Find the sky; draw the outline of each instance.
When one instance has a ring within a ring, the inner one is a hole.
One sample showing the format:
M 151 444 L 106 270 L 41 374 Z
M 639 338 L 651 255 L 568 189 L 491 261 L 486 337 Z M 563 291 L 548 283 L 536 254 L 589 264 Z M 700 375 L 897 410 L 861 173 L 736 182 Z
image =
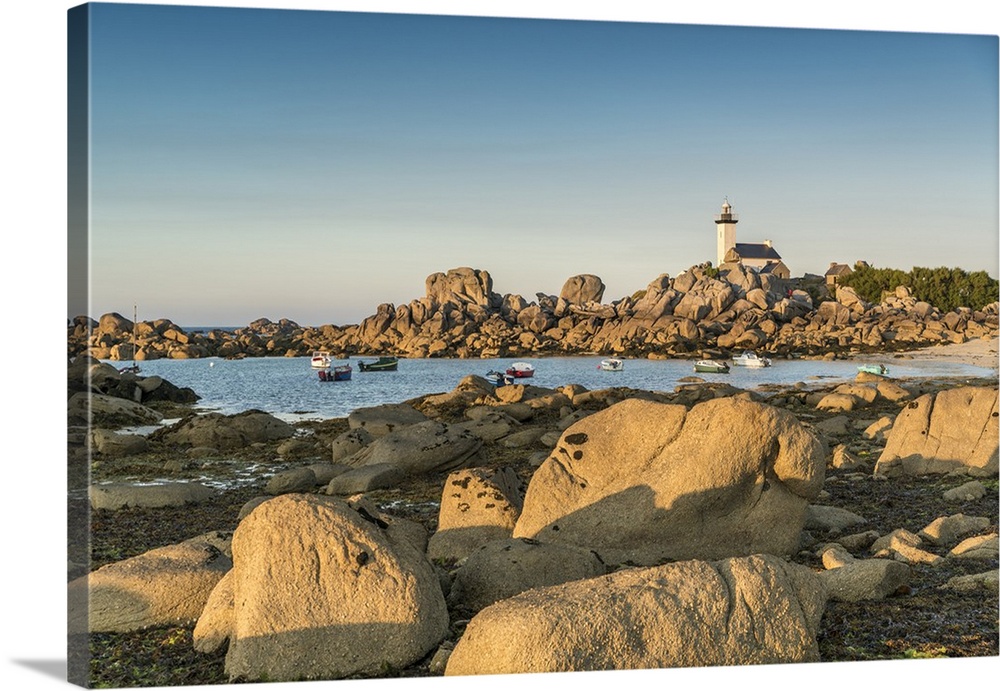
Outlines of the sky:
M 541 116 L 555 112 L 558 100 L 543 100 L 575 88 L 578 95 L 597 69 L 553 86 L 551 82 L 533 82 L 537 106 L 494 97 L 494 109 L 487 108 L 487 94 L 453 107 L 495 112 L 520 125 L 489 130 L 509 146 L 482 153 L 471 180 L 460 179 L 466 207 L 487 197 L 500 181 L 530 180 L 510 193 L 513 201 L 483 220 L 510 232 L 517 213 L 538 221 L 526 247 L 512 247 L 506 235 L 465 242 L 479 256 L 456 256 L 442 241 L 426 267 L 414 246 L 421 235 L 408 230 L 430 224 L 435 217 L 414 212 L 429 199 L 405 192 L 419 183 L 439 195 L 455 195 L 430 184 L 452 171 L 446 158 L 416 169 L 415 164 L 397 165 L 407 172 L 409 185 L 394 179 L 393 197 L 382 195 L 375 210 L 363 208 L 366 198 L 329 185 L 325 193 L 354 204 L 356 215 L 374 225 L 391 218 L 389 202 L 409 201 L 412 223 L 396 231 L 414 239 L 407 248 L 413 262 L 377 261 L 374 228 L 352 229 L 351 235 L 331 222 L 330 239 L 323 247 L 305 246 L 291 223 L 273 231 L 274 236 L 296 249 L 294 268 L 282 274 L 274 266 L 244 268 L 255 280 L 245 284 L 227 273 L 225 255 L 238 255 L 252 245 L 243 235 L 207 260 L 197 239 L 148 246 L 148 236 L 187 229 L 174 210 L 175 227 L 145 231 L 160 219 L 168 192 L 195 210 L 194 198 L 179 196 L 177 181 L 163 172 L 170 157 L 194 150 L 195 133 L 173 139 L 140 138 L 137 124 L 127 126 L 134 153 L 104 130 L 107 151 L 131 158 L 130 171 L 116 173 L 110 152 L 94 192 L 106 194 L 103 220 L 130 218 L 136 222 L 125 237 L 92 238 L 94 257 L 82 254 L 99 274 L 111 277 L 73 292 L 66 268 L 79 261 L 67 239 L 66 13 L 75 3 L 60 0 L 0 3 L 0 62 L 5 90 L 3 138 L 4 271 L 1 271 L 5 338 L 0 341 L 5 364 L 7 485 L 27 490 L 13 493 L 3 504 L 5 523 L 25 527 L 7 532 L 6 552 L 22 556 L 20 566 L 3 570 L 4 607 L 10 625 L 3 629 L 2 675 L 13 688 L 65 689 L 65 437 L 60 431 L 64 417 L 65 319 L 80 313 L 75 304 L 93 305 L 95 315 L 112 310 L 128 315 L 139 304 L 140 318 L 171 318 L 180 323 L 235 321 L 238 324 L 266 314 L 299 319 L 302 323 L 347 321 L 350 303 L 400 302 L 421 296 L 426 274 L 468 264 L 493 273 L 495 290 L 529 295 L 535 291 L 557 292 L 568 275 L 593 270 L 609 284 L 606 299 L 640 288 L 664 271 L 674 274 L 694 262 L 712 259 L 710 238 L 691 260 L 678 257 L 702 233 L 713 238 L 712 218 L 726 194 L 740 215 L 740 239 L 771 238 L 795 274 L 823 269 L 829 260 L 849 261 L 861 251 L 875 262 L 980 266 L 997 277 L 997 124 L 982 123 L 996 117 L 996 57 L 976 58 L 971 48 L 956 49 L 954 56 L 974 56 L 958 66 L 928 45 L 896 63 L 897 74 L 877 85 L 869 100 L 849 108 L 843 98 L 815 99 L 805 118 L 793 95 L 814 81 L 803 78 L 784 91 L 781 71 L 807 62 L 830 89 L 835 89 L 836 66 L 819 71 L 819 56 L 776 60 L 750 84 L 733 76 L 755 61 L 724 46 L 707 54 L 733 57 L 717 73 L 703 104 L 678 97 L 650 115 L 655 92 L 645 93 L 646 100 L 620 107 L 633 74 L 611 73 L 620 88 L 577 104 L 573 117 L 556 126 Z M 997 35 L 1000 32 L 996 9 L 987 10 L 981 0 L 950 0 L 948 3 L 871 2 L 871 0 L 838 0 L 837 2 L 702 0 L 699 3 L 649 3 L 648 0 L 560 3 L 553 0 L 218 0 L 215 4 L 685 24 Z M 910 682 L 926 689 L 953 683 L 956 678 L 996 678 L 1000 658 L 615 672 L 615 680 L 632 688 L 659 690 L 665 682 L 686 689 L 728 682 L 753 685 L 753 679 L 776 688 L 801 688 L 804 680 L 812 691 L 838 690 L 851 685 Z M 223 65 L 186 75 L 192 86 L 214 73 L 214 101 L 198 103 L 194 90 L 171 100 L 208 128 L 224 96 L 248 81 L 229 79 Z M 576 148 L 577 164 L 561 177 L 550 151 L 518 138 L 536 119 L 554 133 L 544 144 L 575 136 L 585 143 L 605 145 L 602 150 Z M 215 141 L 250 137 L 252 119 L 280 111 L 294 91 L 293 84 L 271 92 L 270 108 L 245 108 L 226 125 L 215 125 Z M 308 688 L 443 689 L 469 683 L 462 679 L 311 682 Z M 601 171 L 625 135 L 639 133 L 638 121 L 649 127 L 673 122 L 674 138 L 648 138 Z M 406 133 L 400 122 L 411 112 L 455 129 L 456 122 L 486 123 L 446 112 L 419 109 L 411 101 L 397 101 L 397 141 Z M 638 219 L 663 210 L 656 218 L 658 235 L 685 229 L 684 242 L 662 242 L 654 236 L 640 252 L 624 247 L 640 236 Z M 642 65 L 639 73 L 693 82 L 701 64 L 688 56 L 666 67 Z M 369 137 L 351 136 L 355 148 L 386 140 L 388 113 L 354 114 L 355 122 L 372 125 Z M 556 231 L 558 221 L 584 227 L 593 216 L 595 228 L 555 250 L 540 245 Z M 340 179 L 358 185 L 376 175 L 378 157 L 356 155 Z M 784 107 L 775 115 L 782 127 L 767 128 L 766 102 L 755 110 L 743 106 L 756 89 L 767 89 Z M 824 108 L 839 106 L 840 117 L 815 128 L 839 135 L 831 148 L 822 136 L 799 149 L 810 123 L 823 123 Z M 840 77 L 840 94 L 850 94 L 882 61 L 865 61 Z M 210 165 L 228 163 L 227 173 L 253 167 L 248 146 L 242 159 L 225 159 L 216 148 L 199 163 L 207 178 Z M 562 211 L 528 213 L 547 199 L 539 187 L 562 181 Z M 616 137 L 580 118 L 593 113 L 623 121 L 623 111 L 631 115 Z M 315 185 L 280 207 L 282 213 L 318 205 Z M 379 40 L 353 50 L 398 58 L 401 45 Z M 831 241 L 828 234 L 801 231 L 835 215 L 846 219 Z M 165 130 L 184 113 L 146 114 L 149 131 Z M 127 198 L 128 180 L 156 182 L 155 195 Z M 412 139 L 403 153 L 425 146 L 458 157 L 464 149 Z M 523 688 L 551 688 L 552 678 L 527 674 L 516 681 Z M 275 37 L 228 63 L 229 71 L 265 52 Z M 167 93 L 167 86 L 138 91 L 132 109 Z M 848 117 L 855 110 L 892 110 L 897 120 Z M 536 154 L 535 165 L 501 168 L 498 161 Z M 943 240 L 911 239 L 920 228 L 939 225 Z M 472 214 L 458 205 L 432 207 L 463 222 Z M 138 51 L 154 41 L 136 40 L 135 52 L 115 62 L 140 66 Z M 257 284 L 287 291 L 273 308 Z M 611 59 L 604 39 L 590 46 L 601 66 Z M 283 179 L 299 169 L 291 163 L 269 167 L 273 178 Z M 199 166 L 184 170 L 194 188 L 216 192 L 220 183 L 194 185 Z M 624 175 L 632 165 L 660 175 L 647 181 Z M 279 133 L 264 132 L 259 145 L 282 149 Z M 363 288 L 358 279 L 344 287 L 343 276 L 377 277 L 379 284 Z M 194 51 L 176 47 L 164 56 L 182 64 Z M 476 680 L 489 690 L 508 685 L 503 678 Z M 128 206 L 158 202 L 158 211 L 142 214 Z M 242 199 L 266 198 L 263 182 Z M 319 140 L 313 171 L 327 161 Z M 341 64 L 362 75 L 362 65 L 348 57 Z M 344 259 L 355 245 L 366 250 L 361 259 Z M 742 140 L 737 125 L 744 120 L 755 125 Z M 162 0 L 162 4 L 206 5 L 198 0 Z M 366 83 L 373 100 L 384 77 Z M 859 51 L 826 52 L 842 62 Z M 889 89 L 900 98 L 890 105 L 879 95 Z M 300 689 L 302 684 L 266 684 L 267 688 Z M 592 262 L 578 259 L 574 252 L 593 251 Z M 132 246 L 131 252 L 113 256 L 116 245 Z M 470 93 L 478 79 L 453 88 Z M 318 115 L 297 110 L 297 123 Z M 851 165 L 833 167 L 830 162 L 854 157 Z M 504 63 L 478 73 L 494 77 Z M 931 249 L 916 259 L 902 259 L 919 249 Z M 909 67 L 923 64 L 915 84 Z M 774 166 L 769 151 L 786 151 Z M 603 672 L 578 679 L 606 681 Z M 116 264 L 142 269 L 125 275 Z M 200 224 L 209 225 L 201 211 L 192 214 Z M 188 284 L 202 286 L 192 300 Z M 407 85 L 415 89 L 424 83 L 414 77 Z M 992 68 L 993 79 L 975 76 Z M 825 157 L 823 166 L 802 163 Z M 342 122 L 353 112 L 346 108 L 339 113 Z M 535 60 L 554 51 L 535 50 Z M 724 98 L 738 87 L 740 99 Z M 242 304 L 227 295 L 246 295 Z
M 990 35 L 750 27 L 679 23 L 426 15 L 278 9 L 96 4 L 90 7 L 90 317 L 114 311 L 189 325 L 244 325 L 259 317 L 288 318 L 304 325 L 357 323 L 384 302 L 398 305 L 424 296 L 426 276 L 460 266 L 487 270 L 498 294 L 557 294 L 568 277 L 587 272 L 603 278 L 606 303 L 632 294 L 656 278 L 716 258 L 714 217 L 727 197 L 739 217 L 738 242 L 772 241 L 794 276 L 823 273 L 830 263 L 863 260 L 880 267 L 954 266 L 998 276 L 997 119 L 997 37 Z

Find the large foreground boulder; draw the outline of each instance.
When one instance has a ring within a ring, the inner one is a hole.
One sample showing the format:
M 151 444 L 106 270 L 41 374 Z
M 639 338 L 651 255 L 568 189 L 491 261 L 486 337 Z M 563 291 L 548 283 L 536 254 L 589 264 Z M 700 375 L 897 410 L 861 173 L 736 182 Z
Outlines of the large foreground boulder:
M 962 387 L 931 394 L 926 394 L 909 403 L 897 416 L 875 468 L 875 474 L 888 476 L 940 474 L 958 471 L 974 476 L 996 476 L 998 472 L 998 455 L 1000 427 L 998 423 L 998 394 L 996 388 L 980 387 Z
M 387 521 L 360 505 L 355 507 L 340 499 L 315 495 L 287 494 L 261 503 L 240 523 L 233 537 L 233 556 L 232 595 L 218 598 L 223 603 L 232 601 L 230 643 L 224 667 L 232 680 L 283 681 L 379 674 L 390 668 L 403 668 L 421 659 L 443 639 L 448 629 L 448 615 L 438 576 L 423 554 L 407 539 L 396 536 Z M 216 629 L 212 636 L 217 640 L 226 635 Z
M 605 576 L 527 591 L 484 609 L 472 619 L 448 660 L 446 675 L 494 674 L 637 669 L 806 662 L 820 660 L 816 636 L 827 598 L 821 580 L 808 569 L 765 554 L 714 562 L 688 561 L 656 567 L 624 570 Z
M 809 500 L 818 495 L 825 475 L 825 446 L 790 414 L 770 406 L 736 398 L 723 398 L 696 405 L 688 412 L 684 406 L 629 399 L 585 418 L 566 429 L 553 452 L 532 477 L 513 536 L 568 543 L 595 550 L 608 563 L 656 564 L 666 559 L 714 559 L 758 553 L 791 554 L 796 550 Z

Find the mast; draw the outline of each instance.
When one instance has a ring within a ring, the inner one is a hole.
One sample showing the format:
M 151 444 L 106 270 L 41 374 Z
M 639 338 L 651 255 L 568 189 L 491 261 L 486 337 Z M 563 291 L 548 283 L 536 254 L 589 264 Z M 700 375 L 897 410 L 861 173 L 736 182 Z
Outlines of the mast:
M 138 373 L 140 370 L 136 363 L 137 345 L 137 305 L 133 304 L 133 322 L 131 350 L 132 363 L 128 370 L 133 373 Z

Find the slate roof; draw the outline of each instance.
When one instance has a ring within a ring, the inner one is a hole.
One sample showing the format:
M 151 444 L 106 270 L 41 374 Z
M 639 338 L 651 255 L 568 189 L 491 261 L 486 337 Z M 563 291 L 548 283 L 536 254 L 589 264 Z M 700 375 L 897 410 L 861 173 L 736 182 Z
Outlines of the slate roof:
M 734 249 L 743 259 L 758 259 L 781 260 L 781 256 L 771 247 L 762 243 L 736 243 Z

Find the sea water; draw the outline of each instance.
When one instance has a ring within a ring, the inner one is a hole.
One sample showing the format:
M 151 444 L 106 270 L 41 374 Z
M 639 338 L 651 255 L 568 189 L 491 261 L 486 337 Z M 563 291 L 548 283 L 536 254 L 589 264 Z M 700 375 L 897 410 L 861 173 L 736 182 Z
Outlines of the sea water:
M 288 422 L 345 417 L 355 409 L 389 403 L 399 403 L 427 394 L 451 392 L 467 374 L 484 376 L 491 370 L 505 370 L 516 361 L 531 362 L 536 375 L 516 382 L 554 389 L 567 384 L 578 384 L 590 390 L 618 387 L 671 392 L 687 377 L 697 377 L 704 381 L 724 382 L 738 388 L 752 390 L 776 386 L 795 386 L 815 387 L 853 380 L 861 363 L 886 364 L 889 378 L 974 378 L 995 376 L 996 370 L 945 361 L 922 361 L 918 363 L 885 355 L 866 360 L 773 360 L 772 366 L 764 368 L 732 367 L 728 374 L 694 373 L 694 360 L 668 360 L 626 359 L 623 371 L 613 372 L 599 370 L 600 356 L 551 357 L 528 359 L 400 359 L 397 372 L 361 372 L 357 363 L 364 357 L 334 362 L 354 367 L 351 381 L 321 382 L 308 357 L 265 357 L 230 360 L 216 358 L 140 361 L 141 377 L 158 375 L 179 387 L 191 387 L 200 398 L 197 409 L 232 414 L 252 409 L 268 412 Z

